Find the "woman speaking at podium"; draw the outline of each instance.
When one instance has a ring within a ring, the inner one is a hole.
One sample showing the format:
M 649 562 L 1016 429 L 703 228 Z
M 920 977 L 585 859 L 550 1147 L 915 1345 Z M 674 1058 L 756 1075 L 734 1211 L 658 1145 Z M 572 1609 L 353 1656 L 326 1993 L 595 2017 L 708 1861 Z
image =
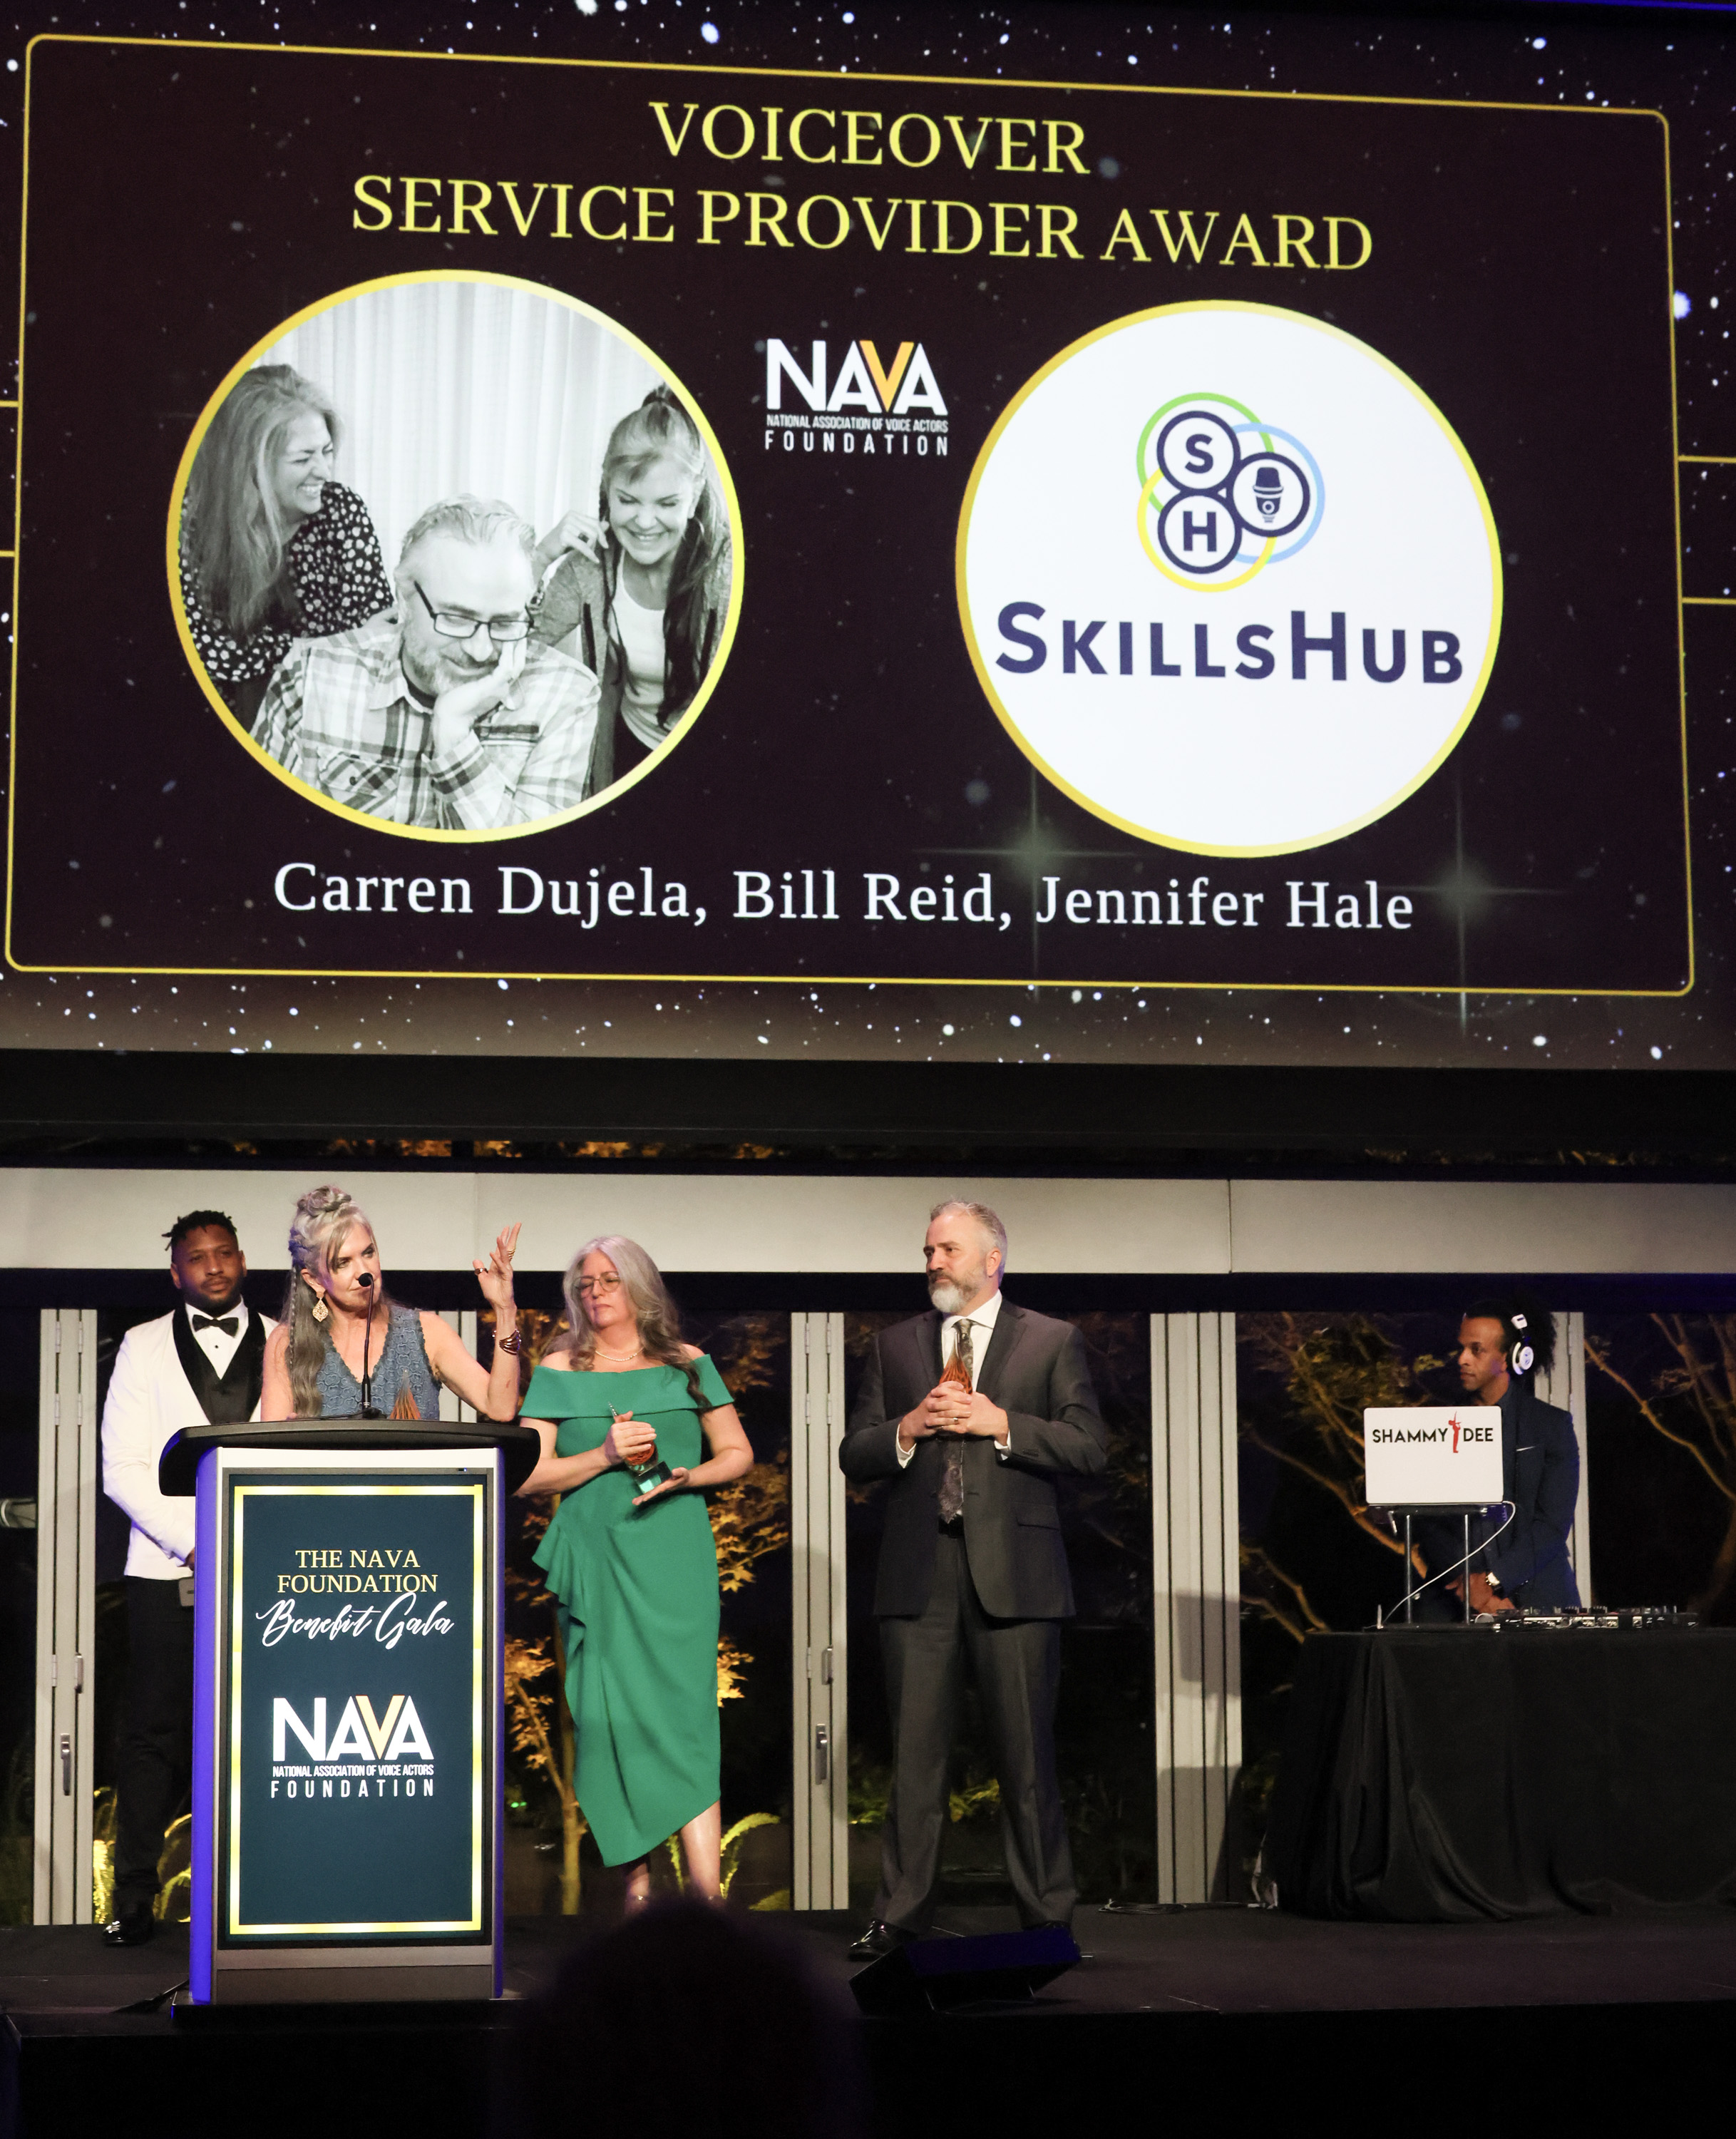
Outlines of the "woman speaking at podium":
M 679 1831 L 692 1887 L 707 1900 L 720 1897 L 720 1752 L 716 1667 L 720 1597 L 715 1545 L 701 1489 L 729 1482 L 751 1467 L 752 1452 L 726 1388 L 710 1358 L 680 1340 L 677 1316 L 656 1265 L 640 1246 L 620 1236 L 600 1236 L 581 1247 L 564 1280 L 570 1326 L 542 1358 L 524 1399 L 524 1420 L 542 1436 L 543 1456 L 520 1492 L 564 1495 L 535 1557 L 558 1602 L 568 1661 L 566 1692 L 575 1725 L 575 1793 L 606 1864 L 627 1866 L 629 1907 L 649 1898 L 648 1852 Z
M 512 1263 L 520 1228 L 516 1223 L 501 1231 L 487 1261 L 472 1263 L 484 1295 L 496 1313 L 492 1371 L 486 1374 L 449 1325 L 438 1315 L 397 1305 L 384 1295 L 377 1243 L 370 1222 L 345 1190 L 325 1185 L 301 1196 L 288 1236 L 291 1268 L 281 1320 L 267 1341 L 261 1420 L 353 1416 L 362 1409 L 364 1366 L 374 1410 L 396 1420 L 436 1419 L 442 1383 L 479 1413 L 503 1423 L 515 1417 L 518 1403 L 518 1353 Z

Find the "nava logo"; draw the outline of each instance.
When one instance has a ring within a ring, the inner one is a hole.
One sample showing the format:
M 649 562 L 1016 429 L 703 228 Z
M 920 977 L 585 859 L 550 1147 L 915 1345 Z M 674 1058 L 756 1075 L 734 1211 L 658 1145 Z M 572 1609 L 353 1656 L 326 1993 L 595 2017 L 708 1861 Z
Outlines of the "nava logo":
M 377 1714 L 368 1695 L 349 1696 L 333 1734 L 327 1735 L 328 1702 L 325 1696 L 315 1697 L 311 1725 L 305 1724 L 289 1700 L 277 1696 L 272 1704 L 272 1761 L 285 1762 L 289 1734 L 292 1732 L 313 1761 L 327 1762 L 352 1755 L 364 1760 L 394 1761 L 410 1755 L 431 1760 L 434 1756 L 412 1698 L 402 1693 L 391 1696 L 383 1717 Z
M 814 414 L 839 414 L 854 410 L 901 417 L 913 414 L 946 417 L 948 410 L 922 344 L 901 341 L 889 363 L 883 362 L 873 341 L 849 342 L 835 373 L 829 376 L 829 344 L 823 340 L 812 341 L 805 368 L 784 340 L 766 340 L 765 406 L 769 414 L 783 410 L 785 384 L 793 386 L 803 405 Z

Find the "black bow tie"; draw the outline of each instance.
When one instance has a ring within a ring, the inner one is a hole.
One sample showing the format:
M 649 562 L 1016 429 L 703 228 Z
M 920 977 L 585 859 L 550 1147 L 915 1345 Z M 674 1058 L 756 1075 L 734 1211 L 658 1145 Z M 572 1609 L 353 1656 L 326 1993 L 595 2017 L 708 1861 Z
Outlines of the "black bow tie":
M 195 1334 L 208 1329 L 218 1329 L 227 1337 L 234 1338 L 237 1332 L 239 1318 L 236 1315 L 218 1318 L 208 1318 L 194 1314 L 191 1315 L 192 1328 Z

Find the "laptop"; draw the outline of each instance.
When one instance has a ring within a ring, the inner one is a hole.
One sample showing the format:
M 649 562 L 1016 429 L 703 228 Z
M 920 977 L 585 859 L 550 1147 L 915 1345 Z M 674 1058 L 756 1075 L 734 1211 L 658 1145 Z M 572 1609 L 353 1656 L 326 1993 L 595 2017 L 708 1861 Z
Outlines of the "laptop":
M 1466 1403 L 1454 1407 L 1369 1407 L 1363 1415 L 1367 1500 L 1373 1507 L 1484 1507 L 1499 1505 L 1503 1498 L 1501 1413 L 1498 1407 Z

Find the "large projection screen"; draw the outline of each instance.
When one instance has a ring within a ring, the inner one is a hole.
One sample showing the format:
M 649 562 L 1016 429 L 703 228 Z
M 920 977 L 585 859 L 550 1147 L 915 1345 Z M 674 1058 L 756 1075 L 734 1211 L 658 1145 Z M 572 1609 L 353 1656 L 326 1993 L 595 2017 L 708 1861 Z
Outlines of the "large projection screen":
M 698 1050 L 1324 1060 L 1435 1060 L 1719 1061 L 1724 892 L 1696 913 L 1693 858 L 1724 795 L 1690 755 L 1719 720 L 1724 550 L 1682 539 L 1684 484 L 1725 471 L 1714 420 L 1679 410 L 1678 158 L 1660 94 L 1569 95 L 1548 76 L 1547 41 L 1438 22 L 1418 35 L 1484 57 L 1448 95 L 1351 63 L 1347 23 L 1288 24 L 1310 81 L 1233 88 L 1148 61 L 1124 81 L 827 70 L 38 37 L 27 50 L 6 989 L 11 1044 Z

